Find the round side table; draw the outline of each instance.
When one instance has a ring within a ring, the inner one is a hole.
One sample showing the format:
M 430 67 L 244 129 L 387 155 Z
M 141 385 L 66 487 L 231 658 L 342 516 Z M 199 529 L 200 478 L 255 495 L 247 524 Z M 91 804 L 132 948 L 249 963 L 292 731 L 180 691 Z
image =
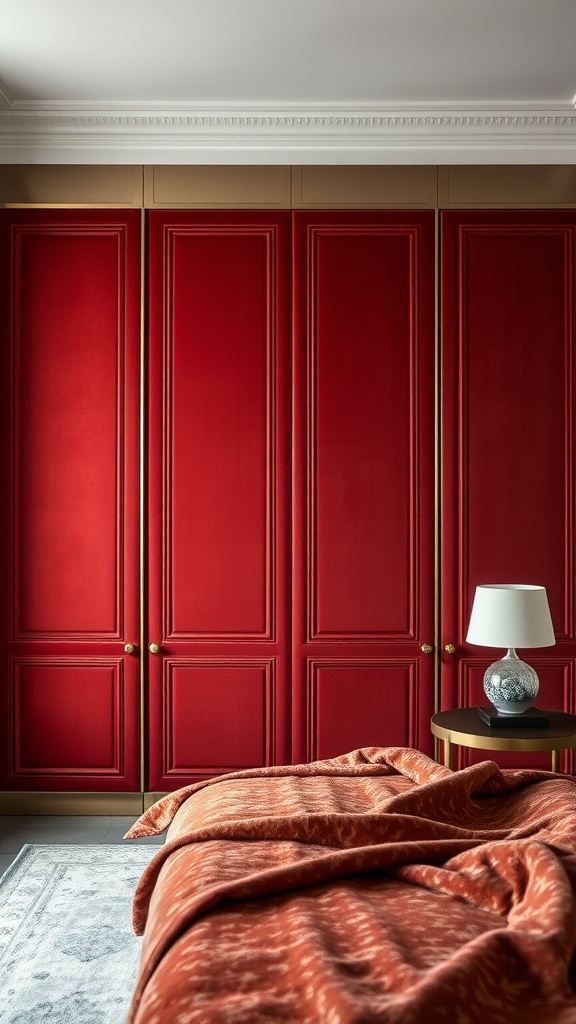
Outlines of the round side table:
M 559 772 L 559 750 L 576 748 L 576 716 L 558 711 L 543 711 L 549 718 L 548 726 L 532 728 L 491 727 L 480 720 L 477 707 L 471 707 L 444 711 L 433 714 L 431 721 L 431 732 L 444 742 L 444 763 L 447 767 L 452 768 L 452 755 L 451 744 L 479 749 L 509 751 L 552 751 L 552 771 Z

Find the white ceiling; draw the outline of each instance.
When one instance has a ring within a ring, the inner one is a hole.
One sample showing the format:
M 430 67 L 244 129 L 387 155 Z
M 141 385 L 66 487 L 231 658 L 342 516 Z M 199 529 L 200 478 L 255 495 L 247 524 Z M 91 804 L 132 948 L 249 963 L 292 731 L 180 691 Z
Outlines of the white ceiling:
M 0 162 L 317 163 L 576 162 L 576 0 L 0 0 Z

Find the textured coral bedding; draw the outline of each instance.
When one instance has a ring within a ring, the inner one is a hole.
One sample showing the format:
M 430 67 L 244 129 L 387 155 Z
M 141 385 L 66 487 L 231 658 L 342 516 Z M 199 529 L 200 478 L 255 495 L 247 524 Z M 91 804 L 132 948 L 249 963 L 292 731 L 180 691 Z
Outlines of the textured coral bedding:
M 148 809 L 126 836 L 131 838 L 168 831 L 167 840 L 141 877 L 134 899 L 134 928 L 144 935 L 141 965 L 128 1019 L 131 1024 L 367 1024 L 379 1022 L 481 1024 L 576 1024 L 576 779 L 539 771 L 503 772 L 490 760 L 455 773 L 414 750 L 399 748 L 366 748 L 328 761 L 235 773 L 179 790 Z

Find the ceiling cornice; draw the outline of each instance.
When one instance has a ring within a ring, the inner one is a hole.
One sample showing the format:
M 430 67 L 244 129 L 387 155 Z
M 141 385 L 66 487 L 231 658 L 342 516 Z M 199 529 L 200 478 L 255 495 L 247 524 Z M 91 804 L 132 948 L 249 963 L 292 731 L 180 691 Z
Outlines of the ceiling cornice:
M 576 163 L 576 112 L 574 103 L 540 104 L 503 103 L 489 107 L 425 105 L 397 107 L 352 105 L 283 107 L 276 106 L 199 108 L 188 104 L 114 104 L 14 101 L 0 85 L 0 163 L 211 163 L 261 164 L 266 163 Z

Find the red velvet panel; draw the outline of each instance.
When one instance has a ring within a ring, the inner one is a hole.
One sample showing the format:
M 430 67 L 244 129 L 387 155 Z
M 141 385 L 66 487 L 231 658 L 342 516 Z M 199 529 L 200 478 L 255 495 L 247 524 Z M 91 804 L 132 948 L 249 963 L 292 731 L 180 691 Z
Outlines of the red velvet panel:
M 390 746 L 401 745 L 404 741 L 410 746 L 417 746 L 417 721 L 418 695 L 416 687 L 416 666 L 414 662 L 389 659 L 381 662 L 360 661 L 356 663 L 350 658 L 347 662 L 327 661 L 310 662 L 308 672 L 308 707 L 309 727 L 307 761 L 339 756 L 337 751 L 349 751 L 365 746 L 378 745 L 380 736 L 385 735 Z
M 357 709 L 350 708 L 358 672 L 365 681 L 371 661 L 414 664 L 415 708 L 408 709 L 408 691 L 404 685 L 389 706 L 377 743 L 408 742 L 407 718 L 417 723 L 409 732 L 415 742 L 430 750 L 429 718 L 433 696 L 433 659 L 421 654 L 420 645 L 433 641 L 434 605 L 434 218 L 432 213 L 295 212 L 294 510 L 294 759 L 305 759 L 311 732 L 324 737 L 354 737 L 356 747 L 372 741 L 374 730 L 368 709 L 378 718 L 378 700 L 365 704 L 361 685 L 356 693 Z M 347 694 L 325 688 L 313 730 L 306 693 L 307 660 L 326 657 L 351 664 L 337 671 Z M 356 723 L 348 732 L 340 718 Z M 330 738 L 320 757 L 335 745 Z
M 475 586 L 482 583 L 514 582 L 546 585 L 557 641 L 555 649 L 520 652 L 542 676 L 538 705 L 574 712 L 574 674 L 563 669 L 576 654 L 574 610 L 575 578 L 574 524 L 576 509 L 574 483 L 574 318 L 576 213 L 572 211 L 454 212 L 443 214 L 443 555 L 441 589 L 444 640 L 457 646 L 457 656 L 444 658 L 442 693 L 444 707 L 481 700 L 481 671 L 503 652 L 466 646 L 465 638 Z M 479 683 L 471 693 L 460 665 L 461 658 L 478 660 Z
M 225 763 L 244 765 L 289 759 L 289 580 L 287 568 L 290 535 L 289 362 L 290 215 L 286 213 L 153 211 L 150 216 L 149 449 L 149 638 L 160 646 L 160 654 L 150 657 L 149 722 L 150 789 L 172 788 L 199 774 L 214 774 Z M 260 673 L 253 662 L 274 662 L 270 707 L 273 721 L 262 712 Z M 177 666 L 199 660 L 231 662 L 234 668 L 200 672 Z
M 1 279 L 3 478 L 7 482 L 2 501 L 2 641 L 6 670 L 2 674 L 3 730 L 1 783 L 5 788 L 133 790 L 140 789 L 138 662 L 123 651 L 125 643 L 139 644 L 139 406 L 140 218 L 137 211 L 0 210 L 0 249 L 5 272 Z
M 165 769 L 166 774 L 202 775 L 202 768 L 210 773 L 232 771 L 257 764 L 269 765 L 274 745 L 274 717 L 273 698 L 274 666 L 268 663 L 188 662 L 167 661 L 165 666 L 166 676 L 164 681 L 165 705 L 165 721 L 169 736 Z

